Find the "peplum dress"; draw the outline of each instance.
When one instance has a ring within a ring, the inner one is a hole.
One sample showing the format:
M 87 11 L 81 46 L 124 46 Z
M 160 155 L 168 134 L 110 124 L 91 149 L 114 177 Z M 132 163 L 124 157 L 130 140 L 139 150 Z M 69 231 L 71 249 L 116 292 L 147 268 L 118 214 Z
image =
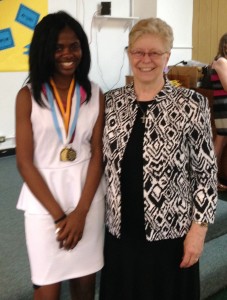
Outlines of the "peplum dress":
M 23 184 L 16 208 L 25 211 L 25 229 L 26 241 L 31 270 L 31 277 L 33 284 L 40 285 L 46 285 L 73 278 L 84 276 L 96 272 L 102 268 L 103 264 L 104 220 L 104 204 L 105 184 L 104 177 L 102 177 L 88 213 L 82 238 L 74 249 L 70 251 L 59 249 L 59 244 L 56 240 L 55 229 L 55 225 L 51 216 L 47 210 L 43 207 L 29 189 L 26 183 Z M 91 156 L 91 146 L 90 142 L 93 129 L 99 113 L 99 88 L 96 84 L 92 83 L 92 96 L 89 102 L 84 102 L 80 107 L 74 138 L 71 147 L 77 151 L 77 158 L 73 161 L 60 161 L 60 153 L 63 148 L 62 142 L 59 139 L 54 125 L 50 106 L 43 93 L 42 98 L 47 107 L 39 107 L 32 96 L 32 106 L 31 119 L 33 132 L 34 146 L 34 162 L 50 189 L 55 198 L 59 203 L 66 214 L 74 210 L 79 200 L 85 182 L 87 171 Z M 64 132 L 64 124 L 55 100 L 54 102 L 57 117 L 62 133 Z M 73 121 L 73 116 L 76 106 L 76 94 L 73 95 L 70 121 L 70 127 Z

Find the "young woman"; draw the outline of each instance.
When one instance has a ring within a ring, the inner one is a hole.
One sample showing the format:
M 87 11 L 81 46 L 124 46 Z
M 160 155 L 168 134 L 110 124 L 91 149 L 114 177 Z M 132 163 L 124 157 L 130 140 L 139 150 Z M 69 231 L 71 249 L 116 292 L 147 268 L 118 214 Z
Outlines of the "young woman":
M 223 151 L 227 144 L 227 32 L 220 39 L 217 54 L 212 64 L 212 69 L 216 70 L 212 74 L 213 96 L 214 101 L 213 105 L 215 125 L 217 134 L 214 143 L 215 147 L 215 151 L 217 156 L 218 167 L 220 168 Z M 219 177 L 218 188 L 219 191 L 227 191 L 227 185 L 222 183 Z
M 17 160 L 18 168 L 25 182 L 18 201 L 17 208 L 25 211 L 25 222 L 26 240 L 30 264 L 32 281 L 34 286 L 34 300 L 54 300 L 59 299 L 61 282 L 69 279 L 72 299 L 92 300 L 94 296 L 95 284 L 95 273 L 103 267 L 103 253 L 104 183 L 102 177 L 102 141 L 104 105 L 102 93 L 97 85 L 89 81 L 88 76 L 90 65 L 90 53 L 86 35 L 80 24 L 65 12 L 59 12 L 45 16 L 36 27 L 31 43 L 29 61 L 29 76 L 27 84 L 19 91 L 16 101 L 16 128 Z

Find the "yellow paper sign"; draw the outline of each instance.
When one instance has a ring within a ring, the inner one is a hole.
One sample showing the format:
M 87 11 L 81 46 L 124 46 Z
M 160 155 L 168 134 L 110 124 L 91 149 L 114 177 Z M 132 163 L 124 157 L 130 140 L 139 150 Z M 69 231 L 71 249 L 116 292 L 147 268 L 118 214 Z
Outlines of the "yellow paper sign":
M 16 0 L 2 0 L 0 3 L 0 72 L 27 71 L 28 69 L 28 58 L 29 48 L 34 29 L 37 23 L 47 14 L 48 6 L 47 0 L 32 0 L 34 1 L 26 0 L 22 1 Z

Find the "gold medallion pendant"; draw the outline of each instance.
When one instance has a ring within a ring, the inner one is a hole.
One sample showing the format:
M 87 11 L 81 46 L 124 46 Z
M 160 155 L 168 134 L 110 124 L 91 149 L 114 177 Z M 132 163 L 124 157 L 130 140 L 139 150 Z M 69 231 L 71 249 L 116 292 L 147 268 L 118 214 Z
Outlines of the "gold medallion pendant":
M 67 160 L 70 161 L 74 161 L 76 159 L 77 155 L 76 151 L 72 148 L 68 148 L 67 156 Z
M 76 151 L 72 148 L 65 148 L 61 151 L 60 156 L 60 160 L 63 161 L 73 161 L 75 160 L 77 156 Z
M 68 159 L 67 158 L 67 154 L 69 149 L 67 148 L 65 148 L 61 150 L 60 155 L 60 161 L 67 161 Z

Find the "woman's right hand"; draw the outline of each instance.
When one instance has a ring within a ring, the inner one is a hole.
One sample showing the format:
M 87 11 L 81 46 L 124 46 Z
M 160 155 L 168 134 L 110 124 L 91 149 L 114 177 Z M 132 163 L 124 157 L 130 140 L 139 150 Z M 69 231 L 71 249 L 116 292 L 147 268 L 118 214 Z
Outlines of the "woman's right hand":
M 86 213 L 79 211 L 77 208 L 69 214 L 65 219 L 57 224 L 57 239 L 60 243 L 60 247 L 65 249 L 67 250 L 71 250 L 77 246 L 78 242 L 82 239 L 85 223 L 86 217 Z

